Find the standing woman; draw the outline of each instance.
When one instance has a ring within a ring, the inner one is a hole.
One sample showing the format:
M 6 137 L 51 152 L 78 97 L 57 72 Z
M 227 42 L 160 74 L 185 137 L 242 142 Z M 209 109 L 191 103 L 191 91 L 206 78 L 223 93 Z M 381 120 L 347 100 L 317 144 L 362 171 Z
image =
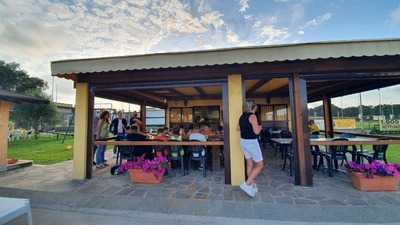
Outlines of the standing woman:
M 247 180 L 239 186 L 247 194 L 251 197 L 255 197 L 257 192 L 256 181 L 257 176 L 261 173 L 264 166 L 262 153 L 260 147 L 258 140 L 258 136 L 262 130 L 262 126 L 259 125 L 257 118 L 255 114 L 257 110 L 257 105 L 252 102 L 246 102 L 245 112 L 241 116 L 239 120 L 240 133 L 241 137 L 240 140 L 240 145 L 243 152 L 246 160 L 247 172 Z
M 108 137 L 109 135 L 109 131 L 110 121 L 109 123 L 110 113 L 107 111 L 103 111 L 100 115 L 99 122 L 98 120 L 96 131 L 97 139 L 104 139 Z M 108 166 L 105 162 L 105 155 L 106 145 L 98 145 L 98 147 L 96 153 L 96 168 L 103 168 L 107 166 Z

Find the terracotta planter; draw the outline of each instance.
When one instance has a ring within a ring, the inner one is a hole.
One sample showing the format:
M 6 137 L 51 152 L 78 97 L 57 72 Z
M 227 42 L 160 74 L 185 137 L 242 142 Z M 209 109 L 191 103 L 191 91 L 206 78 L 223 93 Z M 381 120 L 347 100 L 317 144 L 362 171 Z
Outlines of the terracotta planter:
M 372 192 L 385 191 L 396 191 L 399 181 L 396 177 L 386 176 L 386 177 L 374 175 L 373 178 L 366 178 L 364 174 L 355 172 L 350 172 L 349 174 L 352 180 L 352 183 L 355 188 L 361 191 L 368 191 Z
M 158 179 L 153 173 L 149 172 L 145 172 L 141 169 L 130 169 L 128 170 L 132 183 L 136 183 L 153 184 L 158 184 L 163 181 L 163 176 L 160 176 Z
M 18 162 L 18 159 L 8 159 L 8 162 L 6 163 L 10 164 L 8 165 L 15 164 Z

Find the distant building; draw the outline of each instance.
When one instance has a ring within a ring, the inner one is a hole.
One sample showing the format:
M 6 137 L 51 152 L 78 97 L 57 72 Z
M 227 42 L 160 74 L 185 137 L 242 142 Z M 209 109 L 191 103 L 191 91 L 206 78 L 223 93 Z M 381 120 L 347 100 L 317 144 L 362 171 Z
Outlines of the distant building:
M 73 123 L 74 109 L 73 105 L 72 104 L 58 103 L 53 103 L 56 105 L 58 116 L 58 120 L 55 126 L 57 128 L 66 128 L 70 125 L 72 125 L 69 123 Z

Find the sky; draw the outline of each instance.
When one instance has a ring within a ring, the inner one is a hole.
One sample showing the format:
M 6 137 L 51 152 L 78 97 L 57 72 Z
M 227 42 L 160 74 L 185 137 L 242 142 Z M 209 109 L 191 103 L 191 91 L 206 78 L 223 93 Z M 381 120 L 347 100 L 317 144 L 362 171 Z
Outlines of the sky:
M 0 0 L 0 60 L 19 63 L 30 75 L 42 78 L 51 85 L 50 61 L 57 60 L 79 58 L 128 55 L 161 52 L 195 50 L 241 46 L 340 40 L 365 39 L 400 38 L 400 0 L 235 0 L 98 0 Z M 57 90 L 57 102 L 74 103 L 74 93 L 72 81 L 57 78 L 54 83 Z M 400 86 L 381 89 L 383 104 L 400 103 Z M 363 104 L 376 104 L 380 101 L 376 90 L 363 94 Z M 333 101 L 344 106 L 358 104 L 358 96 L 347 96 Z M 128 107 L 124 104 L 112 102 L 115 108 Z M 107 101 L 97 99 L 96 103 L 106 103 Z

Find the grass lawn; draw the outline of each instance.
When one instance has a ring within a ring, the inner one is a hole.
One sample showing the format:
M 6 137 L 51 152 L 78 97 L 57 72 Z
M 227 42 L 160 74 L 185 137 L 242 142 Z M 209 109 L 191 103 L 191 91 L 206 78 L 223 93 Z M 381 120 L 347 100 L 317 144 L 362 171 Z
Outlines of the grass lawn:
M 73 159 L 72 158 L 73 148 L 72 149 L 73 141 L 73 137 L 67 137 L 63 145 L 61 142 L 62 137 L 58 140 L 54 137 L 39 137 L 38 139 L 22 140 L 17 141 L 9 143 L 8 154 L 8 158 L 14 158 L 28 160 L 33 160 L 33 164 L 39 164 L 46 165 Z
M 396 163 L 400 164 L 400 145 L 389 145 L 389 146 L 387 154 L 388 161 L 392 163 Z

